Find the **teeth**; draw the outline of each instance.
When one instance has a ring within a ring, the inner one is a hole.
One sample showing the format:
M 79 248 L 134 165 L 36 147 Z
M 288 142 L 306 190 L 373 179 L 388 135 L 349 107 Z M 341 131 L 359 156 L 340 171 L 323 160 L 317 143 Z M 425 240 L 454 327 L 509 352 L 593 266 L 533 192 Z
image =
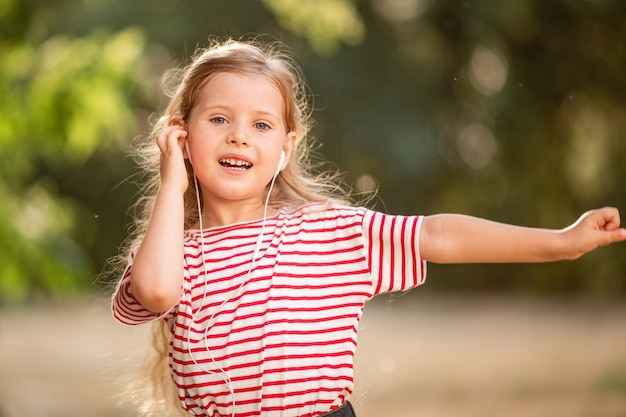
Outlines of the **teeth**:
M 251 164 L 245 161 L 233 159 L 224 159 L 219 161 L 220 164 L 224 166 L 229 166 L 233 168 L 242 169 L 247 169 L 251 167 Z

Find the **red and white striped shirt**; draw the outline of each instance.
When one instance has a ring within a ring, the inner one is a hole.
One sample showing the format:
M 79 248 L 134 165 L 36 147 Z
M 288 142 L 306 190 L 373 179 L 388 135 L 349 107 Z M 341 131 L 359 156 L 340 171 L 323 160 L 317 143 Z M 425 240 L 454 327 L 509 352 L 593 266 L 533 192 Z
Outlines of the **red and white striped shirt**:
M 193 415 L 217 417 L 235 416 L 319 416 L 343 404 L 353 391 L 353 365 L 358 327 L 365 301 L 382 292 L 406 290 L 423 283 L 427 264 L 420 258 L 418 245 L 421 217 L 388 215 L 362 208 L 342 207 L 323 208 L 309 206 L 296 210 L 286 209 L 268 218 L 257 258 L 251 271 L 251 260 L 262 226 L 262 219 L 209 229 L 186 231 L 184 242 L 184 280 L 179 303 L 168 312 L 160 315 L 149 312 L 138 303 L 129 290 L 131 259 L 114 295 L 112 305 L 114 317 L 122 323 L 132 325 L 163 318 L 168 321 L 173 336 L 170 346 L 170 366 L 182 405 Z

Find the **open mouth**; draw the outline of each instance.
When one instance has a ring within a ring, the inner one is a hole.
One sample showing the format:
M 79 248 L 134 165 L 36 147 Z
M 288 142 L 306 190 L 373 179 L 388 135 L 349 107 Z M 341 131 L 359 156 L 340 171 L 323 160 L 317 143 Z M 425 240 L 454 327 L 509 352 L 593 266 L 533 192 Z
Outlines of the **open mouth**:
M 252 164 L 248 162 L 242 160 L 234 159 L 223 159 L 219 161 L 220 165 L 227 168 L 235 170 L 239 170 L 243 171 L 251 168 Z

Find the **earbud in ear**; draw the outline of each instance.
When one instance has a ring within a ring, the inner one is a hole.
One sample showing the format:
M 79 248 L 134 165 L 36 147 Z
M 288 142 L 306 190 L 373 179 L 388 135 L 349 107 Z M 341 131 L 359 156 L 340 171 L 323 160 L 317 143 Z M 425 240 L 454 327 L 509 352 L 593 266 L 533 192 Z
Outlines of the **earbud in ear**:
M 279 175 L 280 172 L 285 158 L 285 154 L 284 150 L 281 150 L 281 153 L 278 165 L 277 166 L 276 171 L 274 175 L 275 176 Z
M 191 164 L 191 156 L 189 146 L 189 142 L 187 141 L 185 141 L 185 147 L 187 154 L 188 159 L 190 164 Z

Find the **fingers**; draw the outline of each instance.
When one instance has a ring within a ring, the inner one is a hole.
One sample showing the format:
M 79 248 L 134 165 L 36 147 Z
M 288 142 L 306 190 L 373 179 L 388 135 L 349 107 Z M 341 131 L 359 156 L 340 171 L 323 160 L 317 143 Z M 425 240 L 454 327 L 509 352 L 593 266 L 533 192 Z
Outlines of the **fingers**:
M 576 259 L 586 253 L 596 249 L 596 248 L 609 245 L 617 242 L 626 241 L 626 229 L 620 227 L 620 220 L 619 211 L 611 206 L 585 212 L 574 224 L 563 230 L 572 232 L 572 243 L 578 246 L 572 253 L 571 259 Z
M 165 127 L 157 136 L 155 140 L 160 151 L 160 163 L 161 185 L 163 187 L 167 184 L 181 190 L 184 193 L 188 186 L 188 175 L 186 166 L 183 160 L 185 156 L 183 152 L 184 144 L 187 139 L 187 131 L 180 125 L 176 124 Z
M 157 145 L 163 155 L 167 155 L 177 151 L 182 151 L 187 135 L 187 131 L 178 125 L 172 125 L 166 127 L 157 135 L 156 140 Z
M 602 230 L 609 231 L 615 230 L 619 228 L 620 224 L 620 217 L 619 212 L 616 208 L 612 207 L 603 207 L 605 208 L 598 209 L 591 212 L 594 217 L 594 220 L 598 228 Z
M 621 228 L 611 231 L 611 243 L 626 241 L 626 229 L 622 228 Z
M 605 246 L 612 243 L 624 241 L 626 240 L 626 229 L 620 227 L 620 218 L 619 211 L 613 207 L 607 207 L 590 212 L 598 230 L 605 232 L 604 237 L 605 241 L 600 246 Z

